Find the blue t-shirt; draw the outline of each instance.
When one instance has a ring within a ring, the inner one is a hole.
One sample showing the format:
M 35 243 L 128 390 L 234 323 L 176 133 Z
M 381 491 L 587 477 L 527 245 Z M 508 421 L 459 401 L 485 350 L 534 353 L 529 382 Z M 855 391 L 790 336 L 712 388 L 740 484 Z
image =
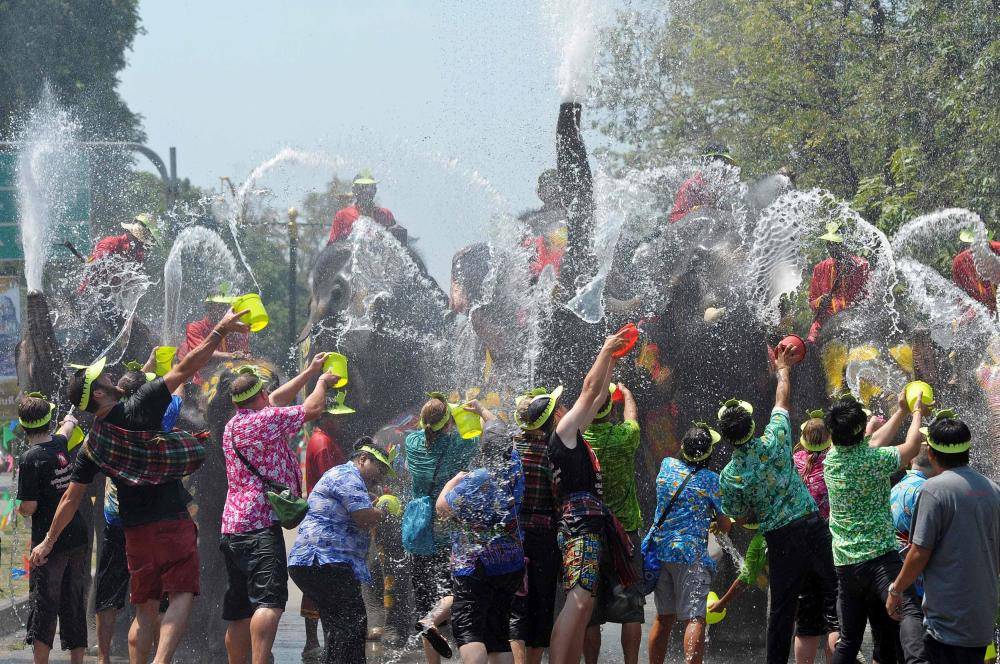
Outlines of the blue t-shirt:
M 359 469 L 351 462 L 330 468 L 320 479 L 308 497 L 308 512 L 298 529 L 298 535 L 288 557 L 288 567 L 345 563 L 351 565 L 357 579 L 363 582 L 371 582 L 372 578 L 366 564 L 369 541 L 369 531 L 355 523 L 350 514 L 361 509 L 373 508 L 372 501 Z
M 659 528 L 651 529 L 647 536 L 655 547 L 658 559 L 663 563 L 702 564 L 714 571 L 716 564 L 708 554 L 708 535 L 710 523 L 715 515 L 722 513 L 719 477 L 716 473 L 703 468 L 689 480 L 675 501 L 668 515 Z M 659 522 L 667 505 L 680 485 L 695 469 L 677 458 L 667 457 L 663 461 L 656 479 L 657 505 L 654 517 L 654 524 Z
M 453 575 L 458 576 L 471 575 L 479 562 L 488 576 L 506 574 L 523 568 L 523 552 L 517 517 L 524 495 L 524 479 L 520 457 L 516 449 L 512 449 L 506 472 L 492 473 L 484 468 L 473 470 L 444 497 L 454 514 L 457 524 L 454 529 L 451 560 Z
M 904 478 L 892 487 L 890 494 L 890 505 L 893 524 L 898 538 L 902 539 L 901 535 L 909 535 L 911 527 L 912 516 L 922 487 L 927 480 L 926 476 L 920 471 L 908 470 Z

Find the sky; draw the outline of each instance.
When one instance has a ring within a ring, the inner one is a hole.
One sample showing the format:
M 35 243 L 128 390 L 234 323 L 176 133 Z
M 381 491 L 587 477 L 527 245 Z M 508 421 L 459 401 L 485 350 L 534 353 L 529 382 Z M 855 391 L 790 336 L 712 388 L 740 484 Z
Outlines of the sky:
M 137 36 L 119 90 L 131 109 L 142 114 L 149 145 L 166 159 L 169 146 L 177 147 L 178 175 L 202 187 L 218 189 L 223 175 L 239 184 L 258 165 L 288 147 L 319 155 L 310 166 L 279 165 L 257 183 L 274 191 L 269 203 L 281 208 L 296 204 L 309 189 L 320 189 L 334 171 L 348 179 L 361 167 L 371 167 L 380 182 L 379 199 L 415 237 L 434 277 L 445 284 L 454 250 L 483 237 L 496 212 L 517 212 L 539 204 L 534 194 L 538 172 L 554 165 L 554 130 L 559 101 L 556 80 L 560 47 L 546 2 L 520 0 L 402 1 L 357 2 L 301 0 L 295 2 L 143 0 L 139 8 L 145 34 Z

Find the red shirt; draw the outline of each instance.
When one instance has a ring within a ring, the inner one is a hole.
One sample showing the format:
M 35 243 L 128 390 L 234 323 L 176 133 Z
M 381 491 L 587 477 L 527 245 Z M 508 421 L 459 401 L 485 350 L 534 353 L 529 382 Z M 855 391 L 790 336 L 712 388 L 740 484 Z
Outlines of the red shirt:
M 997 284 L 981 279 L 976 270 L 971 249 L 966 249 L 954 257 L 952 269 L 953 281 L 971 297 L 984 305 L 992 312 L 996 313 L 996 304 Z M 990 241 L 990 247 L 993 253 L 1000 255 L 1000 241 Z
M 684 181 L 678 191 L 669 218 L 669 223 L 675 223 L 692 211 L 699 207 L 713 204 L 716 200 L 706 189 L 707 184 L 704 179 L 702 173 L 698 173 Z
M 558 275 L 562 259 L 565 252 L 564 247 L 554 246 L 543 236 L 527 237 L 522 241 L 522 246 L 533 249 L 533 257 L 530 263 L 530 270 L 533 276 L 537 278 L 548 264 L 552 266 L 556 275 Z
M 356 205 L 352 205 L 337 212 L 334 217 L 328 243 L 332 243 L 345 238 L 349 235 L 355 222 L 362 216 Z M 380 207 L 376 207 L 373 217 L 374 221 L 380 225 L 388 228 L 396 224 L 394 217 L 391 211 L 385 208 Z
M 306 491 L 308 496 L 326 471 L 335 466 L 344 464 L 347 460 L 339 445 L 324 431 L 318 426 L 313 428 L 306 447 L 305 472 Z
M 88 262 L 93 262 L 106 256 L 114 254 L 119 254 L 131 260 L 139 262 L 144 261 L 144 246 L 140 243 L 131 241 L 127 233 L 116 236 L 109 236 L 104 238 L 97 242 L 89 258 Z
M 188 353 L 199 345 L 210 335 L 216 324 L 207 317 L 190 323 L 186 327 L 186 338 L 177 351 L 177 361 L 182 360 Z M 216 350 L 223 352 L 240 352 L 249 353 L 249 335 L 245 334 L 236 333 L 225 336 Z M 193 383 L 200 384 L 204 381 L 200 371 L 194 376 Z
M 855 269 L 851 270 L 838 280 L 837 276 L 836 261 L 831 257 L 820 262 L 814 267 L 809 290 L 809 303 L 812 310 L 818 312 L 819 298 L 827 294 L 832 295 L 827 314 L 837 313 L 847 308 L 857 300 L 862 293 L 869 276 L 870 268 L 867 260 L 857 256 L 851 256 Z

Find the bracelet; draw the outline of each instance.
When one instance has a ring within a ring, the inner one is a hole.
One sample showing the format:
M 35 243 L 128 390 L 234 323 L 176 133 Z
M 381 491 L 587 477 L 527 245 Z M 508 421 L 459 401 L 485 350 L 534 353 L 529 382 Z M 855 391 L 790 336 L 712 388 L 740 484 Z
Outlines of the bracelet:
M 210 336 L 213 336 L 218 335 L 221 340 L 225 336 L 218 328 L 214 328 Z
M 890 584 L 888 590 L 889 595 L 891 595 L 897 597 L 901 597 L 902 593 L 896 590 L 894 582 Z

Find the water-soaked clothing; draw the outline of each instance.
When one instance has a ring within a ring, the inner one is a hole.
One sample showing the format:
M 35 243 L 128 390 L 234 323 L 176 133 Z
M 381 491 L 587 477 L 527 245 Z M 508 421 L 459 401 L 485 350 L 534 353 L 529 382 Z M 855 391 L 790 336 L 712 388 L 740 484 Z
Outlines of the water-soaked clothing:
M 36 511 L 31 515 L 31 540 L 34 545 L 40 543 L 48 532 L 57 507 L 70 481 L 77 450 L 67 451 L 67 439 L 60 435 L 53 435 L 50 441 L 34 444 L 21 454 L 18 461 L 18 482 L 16 499 L 20 501 L 37 501 Z M 52 552 L 57 553 L 84 545 L 87 541 L 86 526 L 78 509 L 53 546 Z
M 810 466 L 810 459 L 814 453 L 806 450 L 799 450 L 792 454 L 797 470 L 805 483 L 810 494 L 815 501 L 820 514 L 825 519 L 829 520 L 829 501 L 828 492 L 824 478 L 824 460 L 827 452 L 820 452 L 815 460 Z
M 650 531 L 647 536 L 655 547 L 658 560 L 662 563 L 682 563 L 688 565 L 699 563 L 713 574 L 717 565 L 708 553 L 708 535 L 709 525 L 715 515 L 722 512 L 722 495 L 717 474 L 703 467 L 690 479 L 674 502 L 670 512 L 660 527 Z M 694 468 L 675 458 L 667 457 L 663 461 L 656 479 L 657 505 L 653 523 L 659 523 L 663 512 L 684 480 L 693 472 Z
M 997 292 L 997 284 L 980 277 L 976 269 L 971 249 L 966 249 L 955 256 L 952 267 L 952 277 L 954 282 L 971 297 L 981 303 L 995 314 L 997 310 L 996 296 Z M 990 248 L 994 254 L 1000 255 L 1000 241 L 990 241 Z
M 336 242 L 349 236 L 355 222 L 362 216 L 360 211 L 356 205 L 352 205 L 338 211 L 334 217 L 328 243 Z M 394 216 L 390 210 L 380 207 L 376 207 L 372 217 L 375 222 L 383 227 L 388 228 L 396 224 Z
M 562 507 L 558 530 L 570 538 L 588 534 L 602 535 L 604 529 L 604 510 L 601 468 L 596 456 L 580 432 L 577 432 L 576 446 L 571 449 L 566 446 L 554 429 L 548 441 L 548 455 L 557 501 Z
M 631 420 L 626 420 L 619 423 L 605 422 L 593 424 L 583 432 L 584 439 L 589 443 L 600 464 L 603 480 L 604 502 L 619 520 L 625 530 L 629 532 L 637 531 L 643 526 L 641 510 L 638 502 L 635 465 L 635 456 L 640 444 L 640 430 L 638 422 Z

